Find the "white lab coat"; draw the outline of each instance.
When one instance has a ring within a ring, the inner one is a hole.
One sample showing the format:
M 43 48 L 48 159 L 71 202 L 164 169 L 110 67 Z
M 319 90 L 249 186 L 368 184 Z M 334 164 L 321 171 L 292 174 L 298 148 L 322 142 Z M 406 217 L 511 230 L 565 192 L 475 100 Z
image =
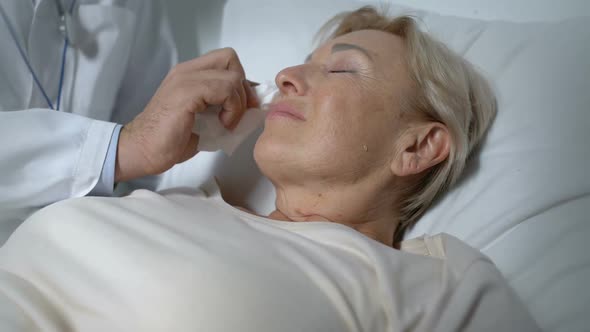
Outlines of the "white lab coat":
M 18 51 L 4 21 L 0 19 L 0 246 L 27 215 L 41 207 L 67 198 L 87 195 L 98 182 L 115 123 L 125 124 L 142 110 L 177 58 L 171 33 L 160 1 L 144 0 L 77 0 L 75 32 L 83 35 L 85 41 L 69 49 L 67 54 L 61 111 L 50 110 Z M 59 18 L 55 0 L 2 0 L 0 4 L 8 16 L 29 59 L 45 90 L 54 103 L 57 97 L 61 57 L 64 39 L 59 30 Z M 66 8 L 71 0 L 61 0 Z

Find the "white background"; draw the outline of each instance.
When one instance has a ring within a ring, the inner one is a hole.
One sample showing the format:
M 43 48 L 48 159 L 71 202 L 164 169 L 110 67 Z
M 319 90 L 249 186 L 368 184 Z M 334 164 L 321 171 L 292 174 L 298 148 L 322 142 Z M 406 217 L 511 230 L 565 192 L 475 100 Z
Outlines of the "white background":
M 590 0 L 394 0 L 393 3 L 434 11 L 442 14 L 463 16 L 487 19 L 498 19 L 518 21 L 557 20 L 574 16 L 590 16 Z M 223 8 L 227 0 L 165 0 L 164 2 L 170 16 L 171 24 L 178 47 L 180 60 L 187 60 L 218 47 Z M 240 1 L 251 2 L 254 7 L 257 1 L 247 0 Z

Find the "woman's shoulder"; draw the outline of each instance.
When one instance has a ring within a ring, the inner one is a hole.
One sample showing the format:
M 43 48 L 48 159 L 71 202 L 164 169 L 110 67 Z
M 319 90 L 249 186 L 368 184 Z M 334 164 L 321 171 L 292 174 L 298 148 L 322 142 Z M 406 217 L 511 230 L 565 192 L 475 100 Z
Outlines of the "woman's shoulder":
M 411 239 L 402 241 L 400 245 L 400 250 L 404 252 L 436 258 L 444 260 L 447 266 L 455 276 L 459 277 L 465 273 L 469 268 L 475 264 L 479 264 L 495 266 L 491 260 L 479 250 L 471 246 L 465 242 L 447 233 L 441 233 L 434 235 L 425 235 Z
M 452 296 L 442 296 L 443 301 L 431 307 L 438 320 L 434 325 L 437 331 L 450 331 L 457 330 L 461 323 L 469 320 L 470 324 L 463 329 L 467 331 L 477 331 L 488 330 L 503 331 L 507 330 L 516 331 L 539 331 L 537 325 L 520 298 L 511 287 L 501 272 L 489 258 L 477 249 L 472 247 L 463 241 L 451 235 L 443 233 L 432 236 L 423 236 L 401 244 L 401 249 L 424 255 L 436 257 L 444 261 L 447 273 L 442 276 L 445 291 L 452 292 Z

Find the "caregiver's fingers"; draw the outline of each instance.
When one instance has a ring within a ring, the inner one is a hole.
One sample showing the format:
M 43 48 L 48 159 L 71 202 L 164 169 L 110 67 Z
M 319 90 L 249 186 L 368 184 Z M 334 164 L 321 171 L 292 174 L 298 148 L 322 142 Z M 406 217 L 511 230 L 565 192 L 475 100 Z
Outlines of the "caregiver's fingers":
M 233 48 L 222 48 L 210 52 L 198 58 L 177 65 L 173 70 L 173 74 L 179 76 L 186 76 L 190 79 L 194 79 L 198 76 L 201 79 L 207 70 L 224 70 L 237 73 L 238 77 L 234 78 L 237 80 L 241 79 L 244 87 L 245 98 L 242 98 L 244 103 L 244 108 L 255 107 L 259 106 L 259 102 L 253 87 L 258 84 L 245 79 L 244 71 L 237 54 Z M 240 96 L 243 97 L 243 95 L 239 89 Z
M 233 112 L 246 110 L 247 104 L 247 94 L 241 77 L 238 73 L 225 70 L 202 70 L 197 76 L 184 72 L 176 72 L 168 78 L 167 77 L 169 88 L 176 97 L 176 102 L 187 105 L 190 112 L 201 112 L 206 110 L 208 106 L 218 105 Z
M 209 52 L 197 58 L 181 63 L 176 66 L 180 71 L 193 72 L 210 69 L 223 69 L 233 71 L 239 73 L 245 80 L 245 72 L 243 67 L 236 52 L 233 48 L 221 48 Z
M 250 81 L 246 80 L 244 82 L 243 80 L 244 89 L 246 93 L 247 102 L 246 105 L 247 108 L 258 107 L 260 106 L 260 101 L 259 101 L 254 88 L 254 84 L 258 85 L 258 83 L 254 83 Z
M 220 114 L 220 119 L 226 128 L 231 129 L 235 127 L 241 118 L 247 107 L 248 103 L 248 94 L 252 94 L 246 90 L 251 88 L 243 81 L 237 73 L 224 70 L 206 70 L 201 72 L 199 80 L 192 80 L 185 78 L 186 82 L 181 84 L 186 93 L 191 93 L 191 98 L 193 98 L 193 104 L 197 106 L 194 111 L 198 112 L 206 110 L 208 106 L 215 105 L 219 105 L 223 108 Z

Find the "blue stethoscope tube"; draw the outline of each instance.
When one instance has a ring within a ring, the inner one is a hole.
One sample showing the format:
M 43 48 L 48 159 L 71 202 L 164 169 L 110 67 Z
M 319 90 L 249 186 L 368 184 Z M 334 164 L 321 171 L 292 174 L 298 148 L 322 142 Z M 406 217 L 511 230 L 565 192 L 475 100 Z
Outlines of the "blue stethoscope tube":
M 45 99 L 49 108 L 55 110 L 59 111 L 60 107 L 62 92 L 66 58 L 69 41 L 67 33 L 67 26 L 63 26 L 64 32 L 64 46 L 62 52 L 60 75 L 57 98 L 55 108 L 32 67 L 29 60 L 20 44 L 19 44 L 16 32 L 13 26 L 11 25 L 7 15 L 1 5 L 0 7 L 0 13 L 18 50 L 21 56 L 32 76 L 34 81 Z M 63 13 L 60 9 L 60 13 L 62 24 L 65 24 L 65 19 L 64 15 L 72 15 L 76 0 L 72 0 L 68 12 L 70 13 Z M 61 8 L 60 3 L 57 8 Z

